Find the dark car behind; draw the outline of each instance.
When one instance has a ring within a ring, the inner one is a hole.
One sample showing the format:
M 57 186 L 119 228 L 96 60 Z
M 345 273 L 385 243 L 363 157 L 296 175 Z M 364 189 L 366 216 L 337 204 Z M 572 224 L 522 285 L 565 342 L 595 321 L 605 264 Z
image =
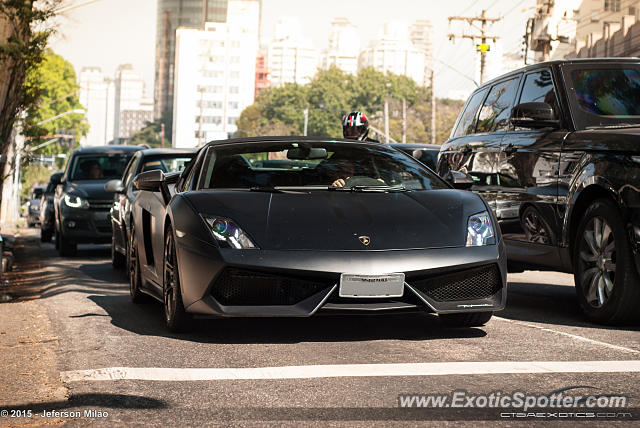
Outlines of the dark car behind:
M 115 179 L 105 183 L 105 190 L 114 193 L 113 202 L 110 213 L 110 218 L 112 229 L 112 265 L 118 269 L 124 266 L 127 256 L 131 214 L 131 205 L 138 192 L 133 186 L 133 180 L 139 173 L 155 170 L 160 170 L 165 173 L 182 171 L 195 155 L 196 149 L 168 149 L 152 149 L 142 150 L 134 154 L 121 179 Z
M 40 211 L 41 203 L 40 199 L 45 190 L 45 186 L 34 186 L 31 192 L 28 203 L 27 223 L 29 227 L 33 227 L 40 222 Z
M 438 172 L 444 178 L 467 174 L 472 190 L 481 193 L 496 213 L 507 247 L 508 261 L 511 270 L 534 269 L 557 270 L 573 273 L 580 306 L 588 318 L 596 322 L 614 324 L 639 322 L 640 318 L 640 141 L 640 59 L 610 59 L 564 60 L 537 64 L 508 73 L 485 84 L 471 95 L 439 157 Z
M 111 228 L 109 216 L 109 211 L 113 202 L 112 194 L 104 190 L 105 183 L 111 179 L 120 178 L 134 153 L 142 148 L 134 146 L 113 146 L 88 147 L 76 149 L 70 158 L 61 180 L 61 185 L 57 187 L 54 200 L 55 210 L 55 223 L 56 245 L 61 255 L 74 255 L 78 244 L 89 243 L 107 243 L 111 241 Z

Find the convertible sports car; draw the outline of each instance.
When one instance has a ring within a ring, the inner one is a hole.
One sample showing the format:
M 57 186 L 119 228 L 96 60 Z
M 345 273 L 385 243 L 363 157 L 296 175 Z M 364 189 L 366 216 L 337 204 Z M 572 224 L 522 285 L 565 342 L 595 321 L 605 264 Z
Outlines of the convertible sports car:
M 182 173 L 166 174 L 158 170 L 141 173 L 133 181 L 140 191 L 133 203 L 133 224 L 130 236 L 130 294 L 135 303 L 149 295 L 163 302 L 167 327 L 174 332 L 186 329 L 192 316 L 212 317 L 279 316 L 306 317 L 319 313 L 419 311 L 439 314 L 444 324 L 456 326 L 480 326 L 489 320 L 493 312 L 504 308 L 506 296 L 506 262 L 504 246 L 490 209 L 480 195 L 455 189 L 410 156 L 380 144 L 301 137 L 266 137 L 209 142 Z

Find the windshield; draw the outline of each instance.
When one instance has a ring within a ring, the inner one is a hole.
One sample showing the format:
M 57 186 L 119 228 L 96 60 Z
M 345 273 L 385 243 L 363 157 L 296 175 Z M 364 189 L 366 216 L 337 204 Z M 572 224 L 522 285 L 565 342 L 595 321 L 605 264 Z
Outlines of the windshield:
M 182 171 L 191 160 L 193 156 L 185 156 L 183 155 L 178 157 L 174 156 L 170 156 L 145 158 L 142 168 L 140 172 L 145 172 L 153 170 L 160 170 L 165 173 Z
M 126 167 L 133 153 L 114 153 L 110 154 L 77 155 L 72 160 L 69 176 L 71 181 L 86 180 L 105 180 L 121 178 Z
M 282 187 L 300 187 L 351 190 L 355 189 L 402 190 L 424 190 L 449 188 L 444 182 L 426 168 L 414 160 L 388 148 L 354 143 L 273 143 L 253 143 L 213 148 L 208 155 L 203 168 L 204 174 L 201 188 L 237 188 L 258 189 Z
M 598 127 L 640 125 L 640 67 L 632 65 L 618 65 L 608 67 L 598 65 L 593 68 L 584 67 L 576 68 L 570 68 L 565 71 L 565 78 L 568 82 L 570 103 L 577 129 L 583 129 Z

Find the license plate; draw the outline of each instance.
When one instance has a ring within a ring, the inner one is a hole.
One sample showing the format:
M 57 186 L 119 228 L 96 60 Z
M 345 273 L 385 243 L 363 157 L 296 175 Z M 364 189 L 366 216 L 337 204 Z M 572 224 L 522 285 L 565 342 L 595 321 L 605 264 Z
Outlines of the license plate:
M 339 297 L 346 297 L 371 298 L 394 297 L 402 297 L 404 290 L 404 281 L 405 277 L 404 273 L 391 273 L 382 275 L 366 275 L 342 274 L 340 280 Z

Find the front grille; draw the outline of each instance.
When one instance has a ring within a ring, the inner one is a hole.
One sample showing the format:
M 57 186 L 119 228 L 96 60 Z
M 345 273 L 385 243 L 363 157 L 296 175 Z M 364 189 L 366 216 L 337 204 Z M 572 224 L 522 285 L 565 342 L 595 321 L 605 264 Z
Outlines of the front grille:
M 113 200 L 98 200 L 90 199 L 89 202 L 89 208 L 93 210 L 109 210 L 113 204 Z
M 335 284 L 335 280 L 312 278 L 314 279 L 285 276 L 234 268 L 226 268 L 215 281 L 211 293 L 214 298 L 223 305 L 293 305 Z
M 436 301 L 445 302 L 471 300 L 487 298 L 499 291 L 502 285 L 500 273 L 497 265 L 489 265 L 440 275 L 427 278 L 412 280 L 408 280 L 409 284 Z

